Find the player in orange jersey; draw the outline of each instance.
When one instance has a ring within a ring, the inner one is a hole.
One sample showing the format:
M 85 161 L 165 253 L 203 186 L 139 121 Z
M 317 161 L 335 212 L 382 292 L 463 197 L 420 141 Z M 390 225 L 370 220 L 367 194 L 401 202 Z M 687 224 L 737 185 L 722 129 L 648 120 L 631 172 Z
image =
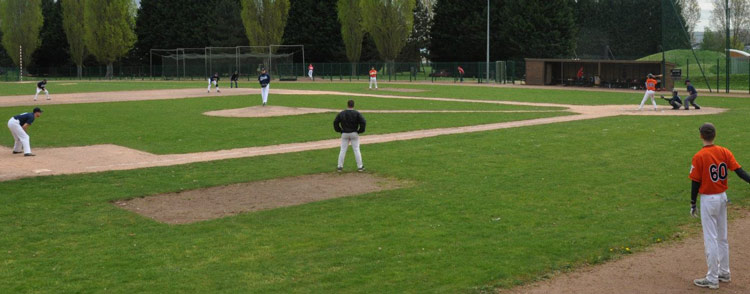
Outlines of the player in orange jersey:
M 638 110 L 642 110 L 644 104 L 649 97 L 650 97 L 655 110 L 657 110 L 657 106 L 654 97 L 655 89 L 656 91 L 656 86 L 658 82 L 655 78 L 656 77 L 660 77 L 663 75 L 658 75 L 656 76 L 652 74 L 649 73 L 645 84 L 646 88 L 646 92 L 645 93 L 642 101 L 639 106 Z
M 726 148 L 713 144 L 716 133 L 715 125 L 706 122 L 699 129 L 703 144 L 702 149 L 693 156 L 689 177 L 692 181 L 691 198 L 691 215 L 697 218 L 696 205 L 697 194 L 701 194 L 701 202 L 700 213 L 703 232 L 705 252 L 708 267 L 708 271 L 705 277 L 693 281 L 696 286 L 714 289 L 719 289 L 719 282 L 727 282 L 731 280 L 729 264 L 729 248 L 727 236 L 727 220 L 726 211 L 728 202 L 726 192 L 728 186 L 727 182 L 730 170 L 735 172 L 742 179 L 750 184 L 750 177 L 736 161 L 731 151 Z
M 375 86 L 375 89 L 378 89 L 377 82 L 377 70 L 373 67 L 371 67 L 371 69 L 369 72 L 370 81 L 369 88 L 372 89 L 374 83 Z

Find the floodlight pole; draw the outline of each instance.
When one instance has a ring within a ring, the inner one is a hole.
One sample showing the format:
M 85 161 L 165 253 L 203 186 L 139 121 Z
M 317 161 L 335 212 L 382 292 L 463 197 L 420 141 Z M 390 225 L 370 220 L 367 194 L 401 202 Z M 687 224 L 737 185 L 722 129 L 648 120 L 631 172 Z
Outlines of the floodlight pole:
M 489 70 L 490 50 L 490 0 L 487 0 L 487 33 L 486 54 L 486 78 L 488 84 L 489 82 Z
M 729 0 L 725 0 L 725 4 L 726 4 L 725 8 L 726 28 L 726 43 L 725 41 L 726 49 L 726 83 L 725 92 L 729 94 L 730 88 L 730 13 Z

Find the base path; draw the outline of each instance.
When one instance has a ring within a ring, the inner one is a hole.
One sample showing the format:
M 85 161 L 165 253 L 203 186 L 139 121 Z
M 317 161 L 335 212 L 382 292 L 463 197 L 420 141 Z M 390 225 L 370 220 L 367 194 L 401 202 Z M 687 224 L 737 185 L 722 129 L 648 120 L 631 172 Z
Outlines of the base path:
M 116 170 L 123 170 L 184 164 L 217 160 L 336 148 L 340 147 L 340 138 L 326 140 L 224 150 L 181 154 L 157 155 L 115 145 L 100 145 L 59 148 L 33 148 L 36 157 L 25 157 L 20 154 L 13 155 L 9 147 L 0 147 L 0 181 L 38 176 L 98 172 Z M 638 111 L 634 105 L 601 105 L 597 106 L 482 100 L 397 96 L 320 91 L 306 91 L 284 90 L 285 94 L 365 96 L 393 99 L 411 99 L 424 100 L 553 107 L 573 113 L 572 115 L 460 127 L 443 128 L 374 135 L 362 135 L 360 144 L 372 144 L 432 137 L 443 135 L 477 132 L 544 124 L 556 123 L 621 115 L 653 115 L 664 116 L 687 115 L 703 115 L 721 113 L 726 109 L 706 107 L 694 111 L 674 110 L 663 107 L 656 110 L 646 110 Z M 104 102 L 98 95 L 107 94 L 107 101 L 170 99 L 180 98 L 179 94 L 190 90 L 188 97 L 205 97 L 207 93 L 190 88 L 189 90 L 172 90 L 66 94 L 71 96 L 56 97 L 46 103 L 73 103 Z M 236 95 L 243 95 L 258 89 L 228 89 Z M 287 111 L 279 111 L 276 115 L 288 115 L 298 113 L 300 109 L 287 108 Z M 241 112 L 266 111 L 256 107 L 230 111 Z M 9 101 L 2 100 L 9 97 L 0 97 L 0 101 L 16 106 Z M 212 95 L 225 95 L 223 93 L 212 93 Z

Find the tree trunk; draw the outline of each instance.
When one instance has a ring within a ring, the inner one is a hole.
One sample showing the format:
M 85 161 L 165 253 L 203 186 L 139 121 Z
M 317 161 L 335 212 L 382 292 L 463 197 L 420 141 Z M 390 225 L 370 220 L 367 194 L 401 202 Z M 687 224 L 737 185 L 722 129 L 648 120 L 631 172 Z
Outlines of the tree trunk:
M 108 79 L 112 79 L 113 77 L 113 63 L 111 62 L 107 64 L 105 78 Z
M 77 75 L 78 79 L 82 79 L 82 65 L 77 65 Z

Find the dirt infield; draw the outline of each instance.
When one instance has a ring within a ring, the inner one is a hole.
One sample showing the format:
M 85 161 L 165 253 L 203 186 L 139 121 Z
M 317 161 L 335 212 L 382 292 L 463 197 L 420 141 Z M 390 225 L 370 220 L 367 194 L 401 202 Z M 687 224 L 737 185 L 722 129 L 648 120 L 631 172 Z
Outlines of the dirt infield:
M 560 274 L 552 278 L 529 285 L 496 292 L 504 294 L 515 294 L 526 293 L 531 294 L 554 293 L 589 294 L 674 293 L 750 293 L 750 233 L 750 212 L 733 210 L 737 218 L 729 223 L 730 264 L 732 272 L 732 281 L 728 283 L 720 283 L 720 290 L 710 290 L 694 286 L 691 280 L 704 277 L 707 269 L 701 232 L 684 240 L 664 245 L 656 245 L 643 252 L 623 257 L 618 260 L 595 266 L 590 266 L 568 273 Z M 686 204 L 685 217 L 688 217 L 689 208 Z
M 172 224 L 183 224 L 219 218 L 247 212 L 263 210 L 296 205 L 335 198 L 358 195 L 403 187 L 404 183 L 390 179 L 381 178 L 371 174 L 358 173 L 325 174 L 311 175 L 246 183 L 192 190 L 114 202 L 115 205 L 161 222 Z
M 647 252 L 626 256 L 620 260 L 558 276 L 552 279 L 500 293 L 697 293 L 708 292 L 691 285 L 691 280 L 705 274 L 706 266 L 702 251 L 702 238 L 698 235 L 671 246 L 656 246 Z M 8 147 L 0 147 L 0 162 L 4 168 L 0 168 L 0 181 L 45 175 L 83 173 L 165 166 L 231 158 L 237 158 L 313 150 L 338 148 L 340 139 L 318 141 L 184 154 L 156 155 L 115 145 L 103 145 L 63 148 L 35 148 L 36 157 L 25 157 L 12 154 Z M 271 90 L 276 94 L 334 95 L 363 96 L 393 99 L 410 99 L 553 107 L 557 107 L 573 115 L 470 126 L 362 136 L 361 143 L 365 145 L 438 136 L 581 120 L 623 115 L 675 116 L 718 114 L 726 109 L 706 107 L 696 111 L 672 110 L 662 106 L 657 111 L 649 110 L 638 111 L 634 105 L 607 105 L 595 106 L 440 98 L 397 96 L 316 91 Z M 0 97 L 0 106 L 62 104 L 205 97 L 206 93 L 197 89 L 140 91 L 105 93 L 69 94 L 53 95 L 53 100 L 34 103 L 31 96 L 12 96 Z M 710 293 L 750 293 L 750 234 L 743 233 L 750 229 L 750 218 L 746 212 L 738 212 L 742 217 L 730 223 L 730 239 L 733 280 L 731 284 L 722 284 L 720 290 Z M 258 89 L 227 89 L 221 94 L 212 93 L 208 95 L 259 95 Z M 257 107 L 230 111 L 246 115 L 253 112 L 259 113 Z M 218 214 L 236 212 L 219 204 Z M 185 220 L 176 212 L 169 219 L 179 222 Z M 268 108 L 267 112 L 285 113 L 291 110 Z M 195 219 L 206 219 L 205 215 L 196 214 Z M 136 201 L 122 206 L 134 205 L 138 211 Z M 235 187 L 236 191 L 242 191 L 248 188 Z M 144 198 L 138 201 L 160 201 Z M 258 196 L 261 201 L 268 196 Z M 254 204 L 247 205 L 252 209 Z
M 9 147 L 0 147 L 0 162 L 13 168 L 0 168 L 0 181 L 36 176 L 83 173 L 165 166 L 226 159 L 335 148 L 341 143 L 337 139 L 308 142 L 182 154 L 157 155 L 114 145 L 100 145 L 60 148 L 33 148 L 36 157 L 24 157 L 20 155 L 12 155 Z M 411 99 L 433 101 L 442 101 L 552 107 L 575 113 L 572 115 L 460 127 L 432 129 L 373 135 L 365 135 L 361 137 L 361 144 L 371 144 L 464 133 L 582 120 L 621 115 L 652 115 L 663 116 L 686 115 L 705 115 L 721 113 L 726 109 L 706 107 L 696 111 L 672 110 L 666 107 L 660 107 L 657 111 L 651 110 L 638 111 L 634 105 L 601 105 L 595 106 L 483 100 L 398 96 L 375 94 L 359 94 L 325 91 L 276 90 L 280 94 L 331 95 L 364 96 L 392 99 Z M 137 91 L 105 93 L 63 94 L 43 103 L 58 104 L 145 100 L 205 97 L 207 93 L 196 89 L 181 90 Z M 253 107 L 227 111 L 247 114 L 253 111 L 260 115 L 287 115 L 289 108 L 268 107 L 266 111 L 263 107 Z M 26 103 L 31 97 L 18 96 L 0 97 L 0 106 L 8 106 Z M 256 89 L 226 89 L 228 91 L 209 95 L 244 95 L 260 92 Z

